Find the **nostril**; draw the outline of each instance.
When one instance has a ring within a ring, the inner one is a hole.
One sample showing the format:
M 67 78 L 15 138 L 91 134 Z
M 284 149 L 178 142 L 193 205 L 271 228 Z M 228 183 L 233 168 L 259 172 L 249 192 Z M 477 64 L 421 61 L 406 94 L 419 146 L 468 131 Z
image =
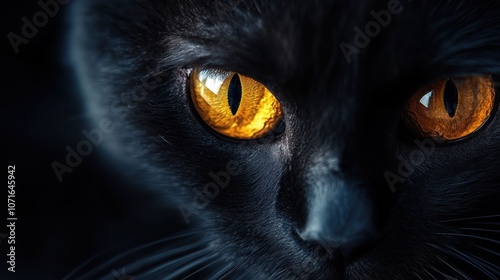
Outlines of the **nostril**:
M 341 256 L 340 243 L 323 238 L 319 232 L 315 231 L 306 231 L 304 232 L 296 231 L 298 236 L 309 245 L 314 248 L 319 257 L 323 258 L 325 257 L 331 260 L 339 261 Z
M 326 235 L 319 231 L 306 231 L 308 230 L 298 233 L 301 239 L 313 246 L 318 246 L 327 253 L 329 259 L 345 266 L 354 260 L 355 257 L 366 249 L 378 239 L 376 236 L 365 234 L 360 234 L 355 236 L 345 237 L 334 237 Z
M 304 231 L 306 232 L 299 233 L 299 235 L 302 239 L 303 240 L 312 245 L 316 246 L 320 246 L 326 250 L 328 251 L 337 250 L 339 249 L 340 245 L 341 245 L 340 240 L 330 240 L 324 237 L 320 232 L 316 231 Z

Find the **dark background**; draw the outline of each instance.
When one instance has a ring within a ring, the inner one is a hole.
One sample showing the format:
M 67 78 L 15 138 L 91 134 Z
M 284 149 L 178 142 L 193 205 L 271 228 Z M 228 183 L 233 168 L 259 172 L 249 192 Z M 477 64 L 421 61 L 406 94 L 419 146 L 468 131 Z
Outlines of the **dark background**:
M 7 165 L 16 165 L 16 171 L 16 273 L 7 272 L 7 239 L 0 239 L 0 279 L 60 279 L 88 259 L 106 250 L 111 255 L 160 238 L 182 227 L 180 215 L 172 214 L 149 194 L 141 193 L 136 186 L 130 185 L 121 172 L 113 168 L 102 149 L 95 148 L 72 173 L 63 174 L 64 181 L 60 184 L 50 164 L 55 161 L 65 164 L 66 146 L 76 147 L 78 142 L 85 139 L 81 131 L 95 129 L 97 125 L 90 123 L 81 98 L 76 87 L 71 65 L 67 58 L 67 33 L 69 29 L 71 2 L 60 9 L 59 13 L 49 20 L 47 25 L 39 29 L 38 34 L 26 44 L 19 45 L 19 54 L 15 53 L 7 37 L 9 31 L 20 35 L 23 24 L 21 18 L 25 16 L 31 20 L 34 13 L 41 9 L 36 0 L 10 0 L 2 2 L 1 47 L 2 163 L 7 178 Z M 1 197 L 0 233 L 7 233 L 7 185 L 5 181 Z

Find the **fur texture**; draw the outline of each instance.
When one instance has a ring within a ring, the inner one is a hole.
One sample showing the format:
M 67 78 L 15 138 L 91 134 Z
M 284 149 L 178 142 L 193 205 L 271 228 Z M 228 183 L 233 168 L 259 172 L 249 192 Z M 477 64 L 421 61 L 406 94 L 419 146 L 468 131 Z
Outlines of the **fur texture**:
M 88 107 L 97 120 L 109 117 L 117 127 L 108 148 L 125 172 L 145 174 L 144 188 L 159 195 L 178 212 L 178 205 L 186 208 L 203 248 L 214 264 L 196 273 L 201 266 L 188 267 L 196 260 L 191 251 L 164 259 L 161 254 L 184 246 L 171 238 L 158 247 L 148 247 L 133 259 L 92 271 L 87 277 L 92 278 L 120 265 L 128 267 L 127 273 L 150 279 L 167 278 L 182 275 L 197 278 L 220 276 L 274 279 L 442 279 L 447 276 L 460 279 L 500 278 L 498 245 L 500 241 L 500 117 L 496 113 L 485 127 L 465 140 L 449 144 L 435 143 L 435 148 L 392 193 L 384 177 L 387 170 L 397 174 L 401 158 L 408 159 L 413 151 L 418 150 L 414 137 L 405 130 L 401 118 L 405 103 L 414 92 L 429 82 L 442 78 L 476 74 L 500 74 L 500 2 L 495 0 L 431 1 L 401 1 L 402 11 L 348 63 L 339 46 L 343 42 L 354 44 L 354 27 L 362 28 L 373 19 L 369 11 L 387 9 L 388 0 L 354 1 L 335 0 L 315 1 L 207 1 L 145 0 L 107 1 L 87 0 L 75 4 L 72 55 Z M 190 102 L 188 88 L 189 73 L 195 66 L 235 71 L 254 78 L 272 90 L 284 108 L 286 129 L 283 134 L 257 141 L 236 141 L 221 137 L 202 124 Z M 372 240 L 345 258 L 337 252 L 323 251 L 304 239 L 304 228 L 311 219 L 314 199 L 332 197 L 316 216 L 332 219 L 332 234 L 344 237 L 360 223 L 365 223 L 376 232 Z M 208 174 L 226 171 L 228 163 L 235 163 L 242 172 L 229 178 L 229 183 L 202 211 L 191 206 L 205 185 L 215 180 Z M 177 269 L 166 264 L 180 259 Z

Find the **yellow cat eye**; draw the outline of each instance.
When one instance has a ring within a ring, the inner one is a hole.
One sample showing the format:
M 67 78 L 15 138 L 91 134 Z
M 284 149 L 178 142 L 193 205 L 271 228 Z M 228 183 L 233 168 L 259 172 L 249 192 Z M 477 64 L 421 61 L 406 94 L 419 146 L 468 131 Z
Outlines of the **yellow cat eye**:
M 258 138 L 270 132 L 282 121 L 283 113 L 280 103 L 276 98 L 265 86 L 249 77 L 233 72 L 211 69 L 194 69 L 191 76 L 190 84 L 192 101 L 198 113 L 205 123 L 213 129 L 223 135 L 237 139 L 253 139 Z
M 460 139 L 469 136 L 483 126 L 492 114 L 495 103 L 495 90 L 493 81 L 491 76 L 471 76 L 467 77 L 452 78 L 435 82 L 426 86 L 413 95 L 408 102 L 405 113 L 405 119 L 411 130 L 420 137 L 427 138 L 432 138 L 438 141 L 451 141 Z

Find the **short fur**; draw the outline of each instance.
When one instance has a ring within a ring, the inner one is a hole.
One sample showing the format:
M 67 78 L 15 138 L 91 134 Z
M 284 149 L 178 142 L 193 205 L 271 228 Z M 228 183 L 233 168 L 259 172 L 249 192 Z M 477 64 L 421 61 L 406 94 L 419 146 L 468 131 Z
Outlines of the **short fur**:
M 446 275 L 460 279 L 500 278 L 498 245 L 500 241 L 500 116 L 496 112 L 489 123 L 472 137 L 456 143 L 439 145 L 392 194 L 384 175 L 387 170 L 397 174 L 400 156 L 406 159 L 417 149 L 415 138 L 404 129 L 401 116 L 405 103 L 414 92 L 429 82 L 443 78 L 475 74 L 500 74 L 500 0 L 402 1 L 403 10 L 349 63 L 339 47 L 342 42 L 354 44 L 354 27 L 363 28 L 372 18 L 370 11 L 387 9 L 387 0 L 264 1 L 254 0 L 231 1 L 163 0 L 87 0 L 75 5 L 72 55 L 88 107 L 98 121 L 104 117 L 110 118 L 117 128 L 109 147 L 115 160 L 122 163 L 124 171 L 146 174 L 145 188 L 160 195 L 177 211 L 180 204 L 193 214 L 194 187 L 200 190 L 214 179 L 208 174 L 225 171 L 228 162 L 237 162 L 241 170 L 206 208 L 188 217 L 203 232 L 198 234 L 218 263 L 189 277 L 202 278 L 224 271 L 230 277 L 293 279 L 441 279 Z M 284 109 L 286 129 L 283 134 L 260 141 L 236 141 L 222 137 L 202 124 L 190 102 L 188 83 L 190 70 L 196 67 L 214 68 L 237 72 L 254 78 L 267 86 L 279 99 Z M 377 234 L 375 241 L 360 249 L 348 259 L 336 255 L 325 258 L 317 254 L 314 245 L 304 241 L 302 234 L 311 214 L 311 202 L 318 196 L 331 197 L 330 205 L 319 214 L 332 218 L 332 232 L 342 236 L 364 217 Z M 164 251 L 146 250 L 126 264 L 128 274 L 153 279 L 172 276 L 179 271 L 158 256 L 177 246 L 175 241 L 168 241 Z M 142 84 L 152 70 L 161 78 L 161 84 L 146 92 L 145 99 L 134 97 L 134 88 Z M 345 215 L 354 205 L 359 205 L 358 219 Z M 193 262 L 185 259 L 182 268 Z

